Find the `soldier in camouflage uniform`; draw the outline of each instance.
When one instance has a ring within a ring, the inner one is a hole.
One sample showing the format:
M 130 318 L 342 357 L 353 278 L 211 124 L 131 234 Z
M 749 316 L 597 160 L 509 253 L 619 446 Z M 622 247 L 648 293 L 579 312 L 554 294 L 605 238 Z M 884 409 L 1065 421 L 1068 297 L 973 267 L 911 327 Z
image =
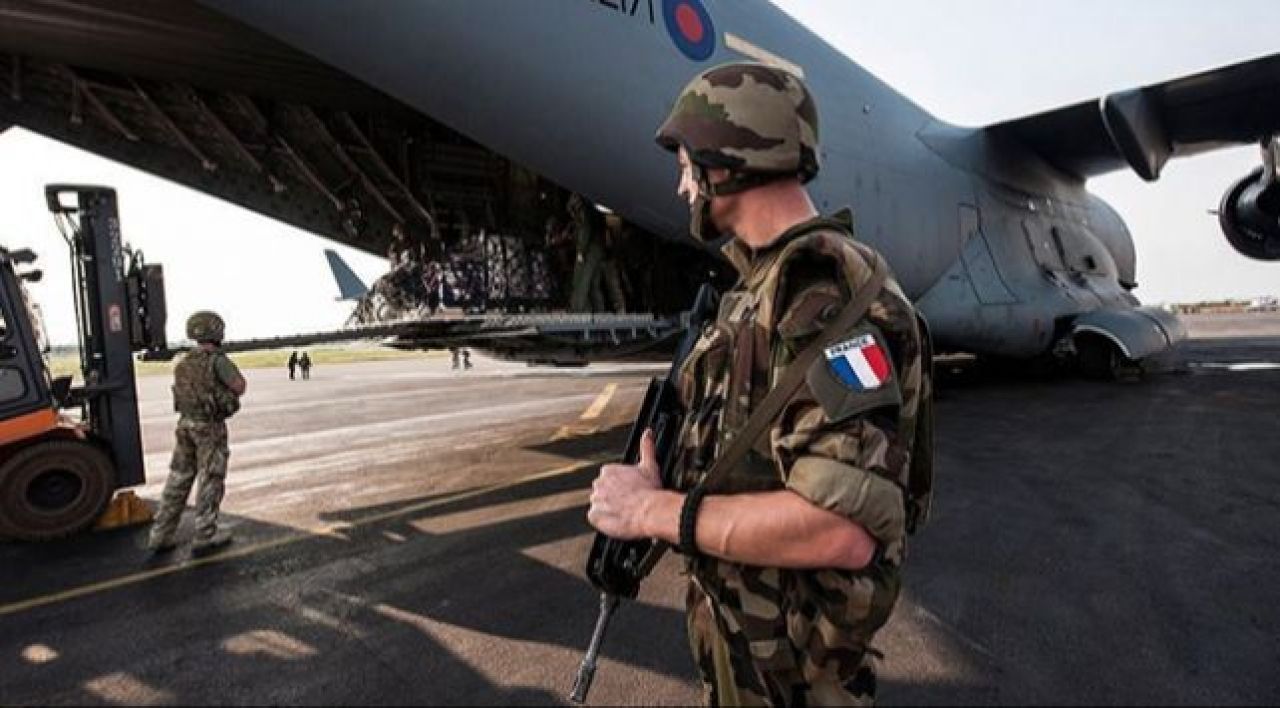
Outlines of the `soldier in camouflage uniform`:
M 569 306 L 572 312 L 601 312 L 605 310 L 603 288 L 603 265 L 606 257 L 604 216 L 579 195 L 574 194 L 570 199 L 567 208 L 576 228 L 576 253 L 572 289 Z
M 594 485 L 588 519 L 597 529 L 616 538 L 660 538 L 685 553 L 689 578 L 687 621 L 690 641 L 709 705 L 870 704 L 876 695 L 871 641 L 896 605 L 907 532 L 923 519 L 928 499 L 913 479 L 933 455 L 924 441 L 929 394 L 924 334 L 911 303 L 890 276 L 864 316 L 818 355 L 801 385 L 743 459 L 713 491 L 699 489 L 703 477 L 783 373 L 871 278 L 872 249 L 853 240 L 851 219 L 820 219 L 803 185 L 818 171 L 818 123 L 814 101 L 801 81 L 787 72 L 757 64 L 731 64 L 706 71 L 687 86 L 657 136 L 660 144 L 678 154 L 682 170 L 679 193 L 689 201 L 695 238 L 733 234 L 723 252 L 740 273 L 736 286 L 723 296 L 715 326 L 708 326 L 682 366 L 678 386 L 688 412 L 677 463 L 678 491 L 661 489 L 651 435 L 646 435 L 639 465 L 606 465 Z
M 204 311 L 192 314 L 187 323 L 187 336 L 198 344 L 175 365 L 173 392 L 175 410 L 179 413 L 175 433 L 176 439 L 168 477 L 160 505 L 151 529 L 149 547 L 157 553 L 175 548 L 174 534 L 194 481 L 199 481 L 196 505 L 196 539 L 192 551 L 197 555 L 230 543 L 230 532 L 217 530 L 218 511 L 225 489 L 224 485 L 229 454 L 226 420 L 239 409 L 239 400 L 246 390 L 246 383 L 235 364 L 219 350 L 225 331 L 223 320 L 215 313 Z

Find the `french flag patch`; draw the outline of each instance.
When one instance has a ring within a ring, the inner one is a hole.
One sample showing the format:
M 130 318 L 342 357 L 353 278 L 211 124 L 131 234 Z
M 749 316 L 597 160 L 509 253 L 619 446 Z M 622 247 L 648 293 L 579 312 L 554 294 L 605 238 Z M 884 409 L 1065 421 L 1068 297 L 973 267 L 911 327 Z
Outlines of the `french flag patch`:
M 843 383 L 856 391 L 867 391 L 877 389 L 889 379 L 891 370 L 888 359 L 884 350 L 873 335 L 868 333 L 828 347 L 824 351 L 829 367 Z

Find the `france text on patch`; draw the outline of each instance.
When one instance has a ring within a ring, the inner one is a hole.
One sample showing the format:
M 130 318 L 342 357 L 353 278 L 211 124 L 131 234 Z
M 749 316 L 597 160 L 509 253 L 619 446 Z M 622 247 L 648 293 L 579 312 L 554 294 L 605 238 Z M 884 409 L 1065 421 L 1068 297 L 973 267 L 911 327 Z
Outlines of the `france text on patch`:
M 826 348 L 824 353 L 831 369 L 843 383 L 858 391 L 874 390 L 883 385 L 891 375 L 890 365 L 883 349 L 872 334 L 864 334 Z

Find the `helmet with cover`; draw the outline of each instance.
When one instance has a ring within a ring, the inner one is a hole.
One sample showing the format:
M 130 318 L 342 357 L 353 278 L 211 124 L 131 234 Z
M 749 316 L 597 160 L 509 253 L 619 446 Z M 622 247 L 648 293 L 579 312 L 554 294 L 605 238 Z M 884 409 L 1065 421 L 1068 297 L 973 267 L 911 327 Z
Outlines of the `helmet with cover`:
M 681 93 L 655 136 L 658 144 L 671 151 L 686 150 L 698 192 L 691 206 L 691 233 L 699 240 L 711 240 L 719 236 L 711 217 L 711 198 L 738 193 L 780 179 L 797 178 L 805 184 L 819 172 L 817 107 L 804 82 L 787 70 L 756 63 L 732 63 L 709 69 L 692 80 Z M 729 178 L 712 185 L 707 175 L 707 168 L 726 168 Z
M 222 342 L 225 332 L 225 324 L 223 320 L 217 313 L 210 311 L 198 311 L 189 317 L 186 324 L 186 333 L 188 338 L 199 343 L 210 342 L 217 344 Z
M 704 167 L 723 167 L 736 175 L 750 174 L 778 177 L 799 176 L 802 182 L 809 182 L 819 170 L 818 147 L 819 132 L 816 104 L 802 80 L 784 69 L 755 63 L 732 63 L 709 69 L 691 81 L 681 93 L 667 118 L 657 132 L 656 141 L 672 152 L 684 146 L 693 162 Z

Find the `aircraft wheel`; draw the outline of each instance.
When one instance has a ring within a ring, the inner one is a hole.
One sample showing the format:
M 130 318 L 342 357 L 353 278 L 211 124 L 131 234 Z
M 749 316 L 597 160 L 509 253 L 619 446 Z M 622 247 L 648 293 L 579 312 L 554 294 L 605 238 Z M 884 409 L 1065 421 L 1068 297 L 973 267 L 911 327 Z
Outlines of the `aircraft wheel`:
M 1113 342 L 1104 337 L 1087 333 L 1076 336 L 1077 362 L 1080 372 L 1088 378 L 1113 381 L 1121 378 L 1130 368 L 1132 364 Z
M 64 537 L 85 528 L 99 517 L 108 503 L 115 488 L 115 472 L 113 463 L 107 454 L 92 444 L 77 440 L 49 440 L 31 445 L 17 452 L 0 467 L 0 535 L 31 541 L 43 541 Z

